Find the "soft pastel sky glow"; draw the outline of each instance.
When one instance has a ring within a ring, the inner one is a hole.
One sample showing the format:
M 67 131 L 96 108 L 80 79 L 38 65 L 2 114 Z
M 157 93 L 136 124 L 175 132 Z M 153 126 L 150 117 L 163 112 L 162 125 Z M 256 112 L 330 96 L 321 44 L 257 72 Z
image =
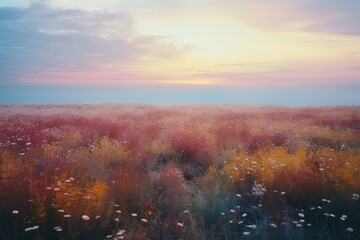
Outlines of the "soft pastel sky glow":
M 54 102 L 50 94 L 47 99 L 42 92 L 48 90 L 66 98 L 55 102 L 95 102 L 206 103 L 295 104 L 340 104 L 360 105 L 360 77 L 360 0 L 224 0 L 220 1 L 212 0 L 50 0 L 43 1 L 25 0 L 1 0 L 0 5 L 0 89 L 0 103 L 41 103 Z M 71 86 L 79 91 L 91 92 L 96 100 L 68 95 Z M 118 89 L 118 93 L 132 92 L 132 96 L 128 98 L 98 97 L 118 94 L 107 89 Z M 299 95 L 296 101 L 289 101 L 289 91 Z M 171 92 L 188 98 L 174 101 Z M 261 95 L 244 98 L 246 91 Z M 147 96 L 137 98 L 136 89 Z M 41 101 L 31 100 L 33 96 L 41 95 Z M 243 97 L 236 97 L 236 89 L 243 93 Z M 168 92 L 167 98 L 158 92 Z M 99 90 L 97 97 L 94 88 Z

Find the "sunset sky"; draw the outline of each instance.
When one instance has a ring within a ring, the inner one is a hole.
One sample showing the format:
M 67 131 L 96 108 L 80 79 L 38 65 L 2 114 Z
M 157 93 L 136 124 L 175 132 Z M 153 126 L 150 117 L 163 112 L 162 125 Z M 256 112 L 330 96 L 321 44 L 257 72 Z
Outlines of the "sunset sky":
M 352 0 L 180 0 L 56 0 L 40 1 L 18 0 L 0 0 L 0 104 L 17 103 L 143 103 L 159 104 L 218 103 L 302 105 L 360 105 L 360 0 Z

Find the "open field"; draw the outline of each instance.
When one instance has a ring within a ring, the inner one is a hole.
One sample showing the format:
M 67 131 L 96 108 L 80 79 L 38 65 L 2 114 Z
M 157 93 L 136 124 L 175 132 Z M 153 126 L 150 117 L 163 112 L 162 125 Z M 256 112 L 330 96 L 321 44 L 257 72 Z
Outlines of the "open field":
M 222 239 L 360 239 L 360 107 L 288 107 L 268 106 L 256 107 L 228 105 L 216 106 L 204 105 L 182 106 L 109 105 L 10 106 L 2 105 L 0 109 L 0 239 Z

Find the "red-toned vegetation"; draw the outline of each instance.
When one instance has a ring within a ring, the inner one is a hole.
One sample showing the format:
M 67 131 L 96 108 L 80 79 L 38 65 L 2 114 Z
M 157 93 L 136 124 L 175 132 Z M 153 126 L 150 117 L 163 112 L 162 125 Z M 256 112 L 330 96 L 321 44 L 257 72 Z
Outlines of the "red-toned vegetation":
M 0 239 L 227 239 L 357 239 L 360 235 L 360 111 L 359 107 L 307 108 L 223 106 L 189 106 L 167 107 L 101 105 L 97 106 L 0 106 Z

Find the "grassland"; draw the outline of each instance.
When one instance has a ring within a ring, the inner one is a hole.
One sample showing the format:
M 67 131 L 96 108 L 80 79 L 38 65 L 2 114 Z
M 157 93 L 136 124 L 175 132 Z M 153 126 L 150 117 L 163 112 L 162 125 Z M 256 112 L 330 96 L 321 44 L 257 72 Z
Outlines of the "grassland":
M 360 107 L 289 107 L 267 106 L 257 107 L 224 105 L 220 106 L 196 105 L 192 106 L 98 105 L 31 106 L 13 106 L 1 105 L 0 110 L 0 239 L 220 239 L 360 239 Z

